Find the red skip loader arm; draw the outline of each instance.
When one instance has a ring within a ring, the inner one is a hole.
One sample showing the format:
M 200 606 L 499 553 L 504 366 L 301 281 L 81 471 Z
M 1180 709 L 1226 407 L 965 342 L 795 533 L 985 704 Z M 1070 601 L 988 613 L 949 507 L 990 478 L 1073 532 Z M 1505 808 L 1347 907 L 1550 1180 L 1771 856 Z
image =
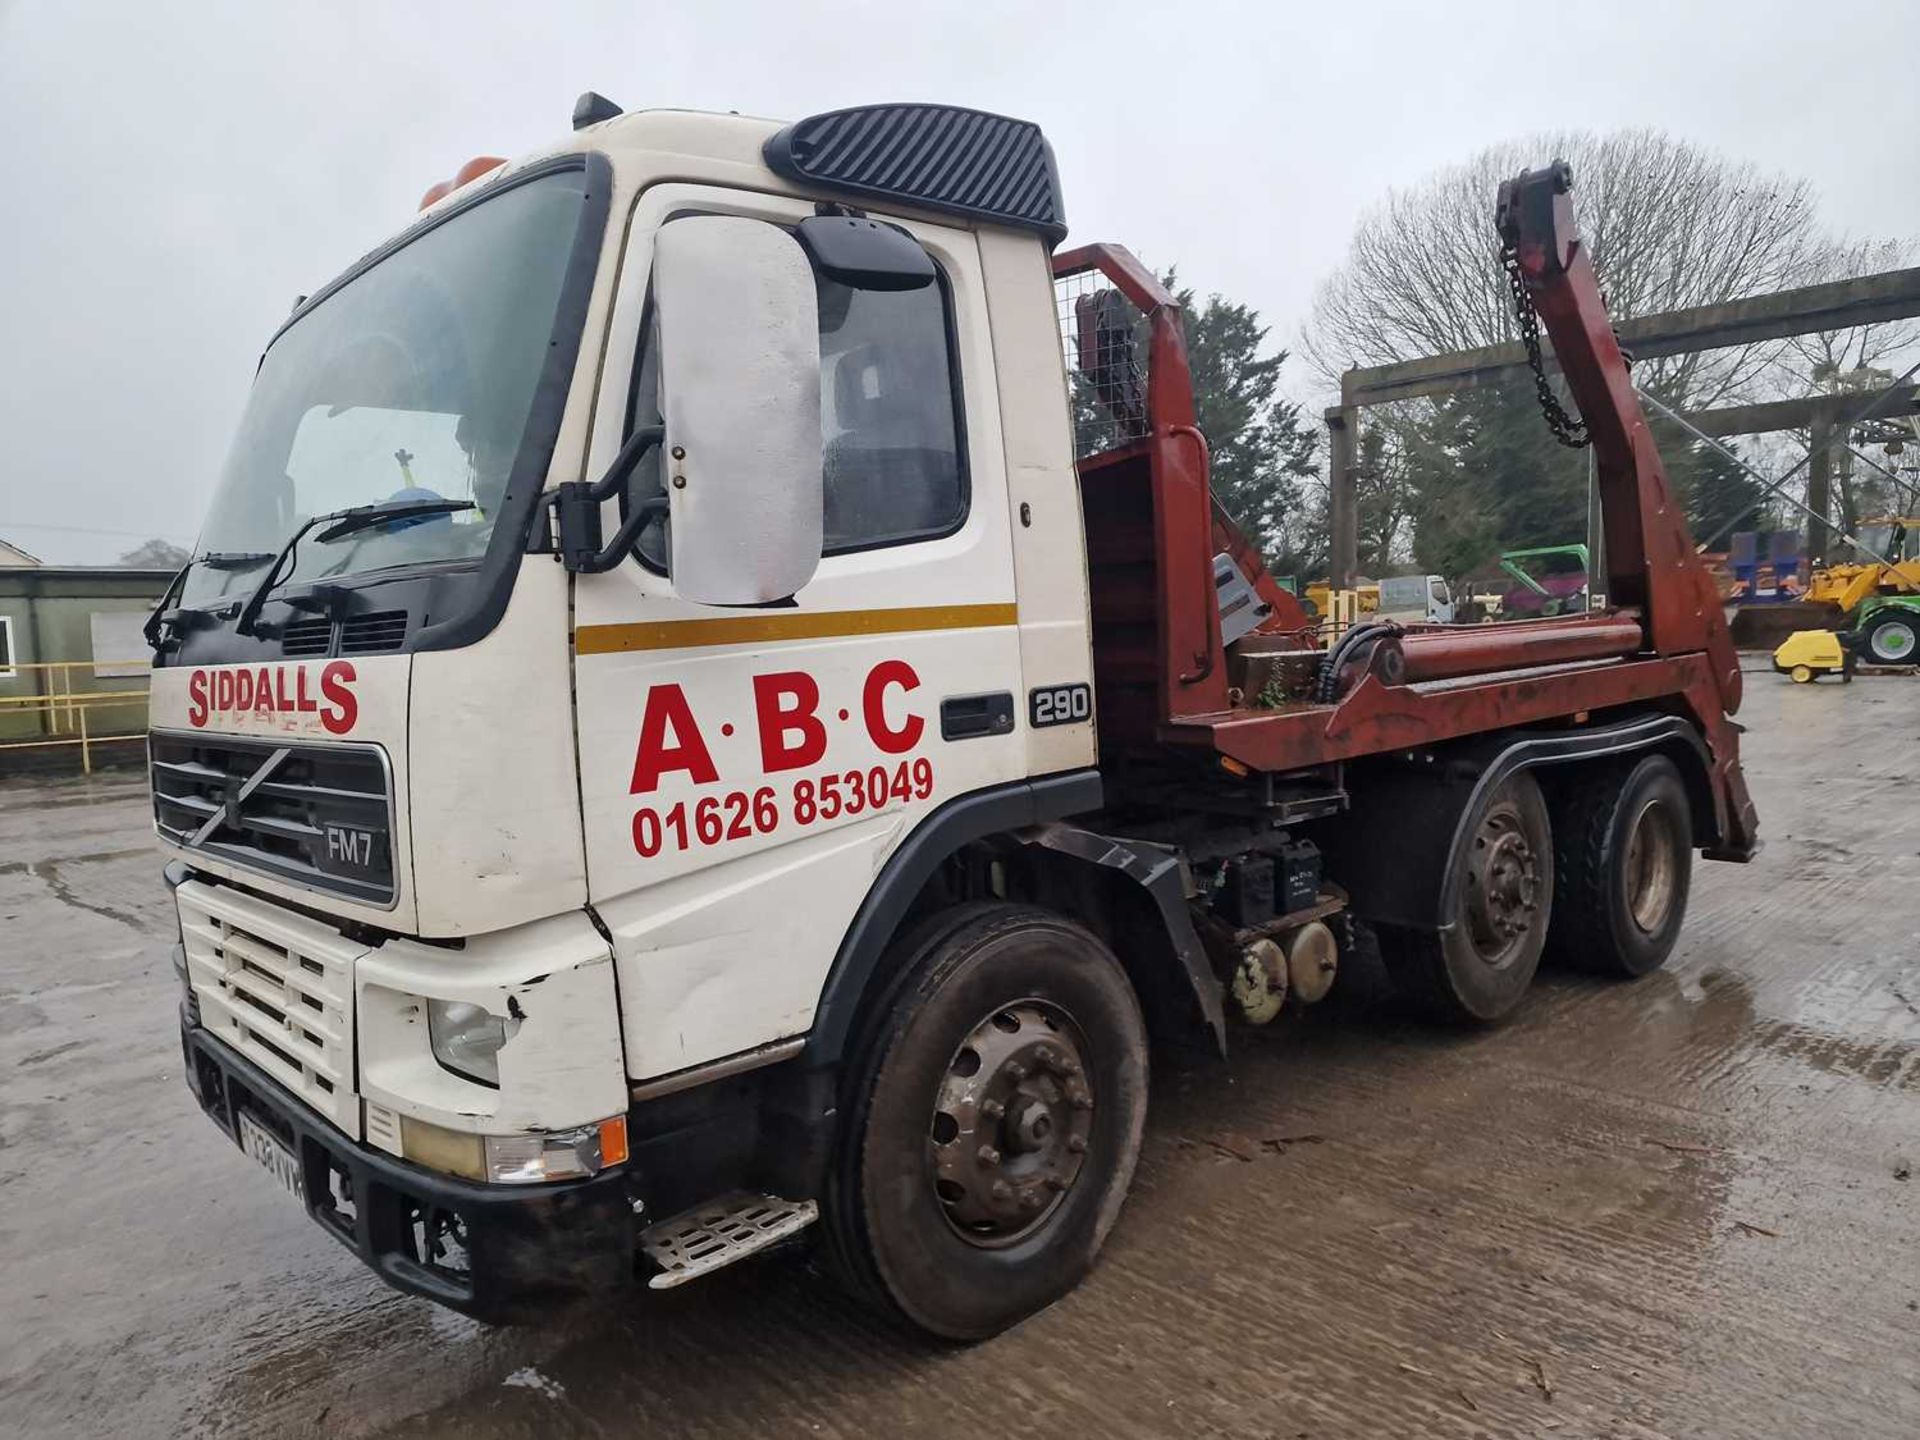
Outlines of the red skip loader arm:
M 1496 207 L 1496 229 L 1515 253 L 1529 295 L 1552 341 L 1554 353 L 1584 421 L 1594 451 L 1601 504 L 1609 602 L 1616 607 L 1636 609 L 1645 627 L 1645 649 L 1660 656 L 1704 652 L 1709 658 L 1724 714 L 1736 712 L 1741 698 L 1741 672 L 1716 589 L 1696 555 L 1681 509 L 1676 503 L 1572 214 L 1570 169 L 1561 162 L 1502 184 Z
M 1152 472 L 1153 548 L 1159 595 L 1159 713 L 1164 717 L 1199 715 L 1228 709 L 1228 687 L 1212 569 L 1211 526 L 1212 510 L 1207 442 L 1196 424 L 1191 376 L 1177 302 L 1152 272 L 1124 247 L 1099 243 L 1054 256 L 1053 271 L 1057 278 L 1097 269 L 1147 320 L 1149 332 L 1146 408 L 1150 431 L 1140 443 Z
M 1738 759 L 1739 666 L 1715 588 L 1695 555 L 1571 214 L 1569 170 L 1558 164 L 1503 184 L 1495 215 L 1592 439 L 1602 510 L 1610 610 L 1600 615 L 1479 625 L 1390 627 L 1341 668 L 1333 704 L 1300 701 L 1273 707 L 1230 704 L 1211 561 L 1221 549 L 1236 556 L 1265 599 L 1284 593 L 1245 560 L 1253 548 L 1211 505 L 1206 441 L 1198 430 L 1178 304 L 1146 267 L 1121 246 L 1093 244 L 1054 257 L 1056 278 L 1097 270 L 1146 319 L 1149 341 L 1144 434 L 1080 465 L 1092 548 L 1098 509 L 1127 503 L 1107 477 L 1147 469 L 1151 502 L 1154 713 L 1140 716 L 1122 691 L 1102 692 L 1103 742 L 1148 733 L 1162 745 L 1204 747 L 1254 772 L 1294 771 L 1525 726 L 1583 724 L 1591 717 L 1662 711 L 1691 718 L 1707 750 L 1715 835 L 1707 854 L 1742 861 L 1757 850 L 1757 822 Z M 1093 554 L 1096 675 L 1102 674 L 1101 614 L 1131 613 L 1132 589 L 1101 582 Z M 1123 638 L 1105 660 L 1122 684 L 1140 675 L 1149 657 Z M 1101 536 L 1133 562 L 1131 515 L 1117 512 Z M 1285 596 L 1266 631 L 1294 630 L 1299 607 Z
M 1144 317 L 1148 328 L 1146 411 L 1148 434 L 1136 443 L 1152 473 L 1154 567 L 1158 583 L 1159 715 L 1164 718 L 1199 716 L 1226 711 L 1229 701 L 1212 557 L 1222 552 L 1231 555 L 1271 613 L 1259 628 L 1263 633 L 1301 633 L 1305 645 L 1314 622 L 1297 600 L 1274 581 L 1258 549 L 1210 494 L 1208 442 L 1197 426 L 1191 374 L 1177 300 L 1126 247 L 1094 243 L 1055 255 L 1052 268 L 1056 278 L 1097 271 Z

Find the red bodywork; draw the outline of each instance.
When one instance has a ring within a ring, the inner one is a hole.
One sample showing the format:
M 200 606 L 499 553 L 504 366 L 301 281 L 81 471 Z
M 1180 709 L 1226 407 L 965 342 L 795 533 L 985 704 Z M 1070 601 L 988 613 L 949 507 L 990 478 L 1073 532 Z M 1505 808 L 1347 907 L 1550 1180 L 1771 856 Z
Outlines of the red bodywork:
M 1695 724 L 1709 754 L 1719 856 L 1744 858 L 1756 848 L 1756 817 L 1740 770 L 1734 714 L 1742 693 L 1738 662 L 1711 577 L 1698 560 L 1635 393 L 1588 258 L 1574 230 L 1565 169 L 1554 166 L 1503 185 L 1497 215 L 1593 443 L 1604 530 L 1609 611 L 1577 618 L 1464 626 L 1413 626 L 1373 644 L 1342 681 L 1333 704 L 1231 705 L 1212 574 L 1213 554 L 1232 552 L 1275 610 L 1263 631 L 1299 629 L 1307 617 L 1270 579 L 1250 546 L 1210 502 L 1207 444 L 1198 430 L 1178 304 L 1154 275 L 1123 247 L 1092 244 L 1055 257 L 1056 278 L 1096 270 L 1143 315 L 1149 336 L 1144 437 L 1080 463 L 1090 562 L 1095 660 L 1103 745 L 1119 752 L 1169 744 L 1209 749 L 1258 772 L 1298 770 L 1526 725 L 1574 726 L 1632 710 L 1682 714 Z

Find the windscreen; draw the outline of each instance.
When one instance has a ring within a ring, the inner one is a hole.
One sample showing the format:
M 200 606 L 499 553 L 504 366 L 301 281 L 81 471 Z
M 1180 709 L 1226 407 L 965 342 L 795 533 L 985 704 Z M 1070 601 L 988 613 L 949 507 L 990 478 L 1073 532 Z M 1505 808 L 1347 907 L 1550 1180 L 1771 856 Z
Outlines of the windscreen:
M 557 414 L 536 418 L 534 400 L 556 329 L 563 289 L 588 190 L 585 173 L 568 169 L 515 185 L 424 232 L 327 294 L 277 337 L 264 357 L 204 528 L 194 567 L 181 598 L 189 605 L 252 589 L 293 530 L 315 515 L 387 501 L 467 501 L 468 510 L 388 522 L 327 543 L 306 536 L 282 579 L 308 581 L 418 564 L 476 562 L 484 554 L 519 455 L 545 448 L 533 422 L 557 425 Z

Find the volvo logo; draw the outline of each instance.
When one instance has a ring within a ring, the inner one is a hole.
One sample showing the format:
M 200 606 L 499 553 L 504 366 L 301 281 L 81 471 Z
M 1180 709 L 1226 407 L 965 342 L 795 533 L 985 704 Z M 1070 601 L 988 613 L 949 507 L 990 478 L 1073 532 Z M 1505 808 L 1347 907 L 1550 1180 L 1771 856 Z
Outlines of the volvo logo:
M 229 775 L 222 805 L 184 842 L 190 847 L 200 847 L 222 824 L 237 831 L 241 823 L 243 804 L 263 782 L 267 780 L 291 754 L 290 746 L 273 750 L 244 781 L 238 776 Z

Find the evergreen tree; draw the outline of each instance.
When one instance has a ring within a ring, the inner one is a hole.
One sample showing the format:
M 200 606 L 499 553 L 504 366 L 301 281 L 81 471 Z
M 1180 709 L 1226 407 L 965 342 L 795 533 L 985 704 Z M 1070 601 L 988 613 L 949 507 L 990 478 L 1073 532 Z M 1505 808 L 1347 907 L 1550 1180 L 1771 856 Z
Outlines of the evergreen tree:
M 1301 414 L 1301 406 L 1280 394 L 1281 371 L 1289 355 L 1284 348 L 1262 353 L 1270 331 L 1253 308 L 1213 294 L 1200 306 L 1191 290 L 1178 290 L 1174 273 L 1164 278 L 1182 307 L 1198 424 L 1209 445 L 1213 494 L 1259 546 L 1274 572 L 1302 574 L 1324 559 L 1324 521 L 1310 507 L 1303 482 L 1315 475 L 1316 434 Z
M 1289 352 L 1264 350 L 1269 333 L 1256 310 L 1213 293 L 1201 305 L 1192 290 L 1179 288 L 1176 271 L 1161 278 L 1181 307 L 1198 427 L 1208 443 L 1212 492 L 1258 547 L 1273 573 L 1303 575 L 1324 567 L 1326 551 L 1325 505 L 1315 503 L 1304 482 L 1318 477 L 1315 462 L 1316 435 L 1297 404 L 1280 394 L 1281 373 Z M 1084 457 L 1128 441 L 1077 363 L 1070 377 L 1077 452 Z M 1132 365 L 1144 384 L 1149 353 L 1149 326 L 1138 316 L 1132 326 Z

